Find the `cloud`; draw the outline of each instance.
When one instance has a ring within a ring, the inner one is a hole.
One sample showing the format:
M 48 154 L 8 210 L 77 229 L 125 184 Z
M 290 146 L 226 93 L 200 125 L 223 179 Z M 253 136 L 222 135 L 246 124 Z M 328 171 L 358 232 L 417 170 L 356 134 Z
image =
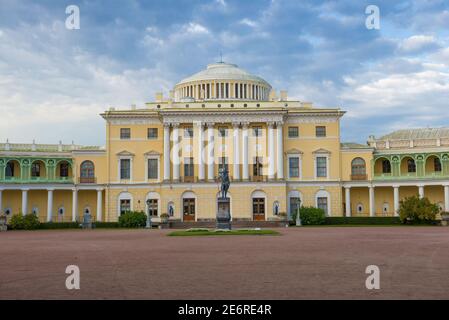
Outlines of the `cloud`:
M 399 45 L 399 49 L 407 53 L 421 51 L 427 49 L 433 49 L 439 46 L 434 36 L 419 35 L 415 35 L 401 41 Z
M 182 28 L 184 32 L 192 34 L 210 34 L 210 31 L 205 27 L 200 24 L 192 22 L 190 22 Z

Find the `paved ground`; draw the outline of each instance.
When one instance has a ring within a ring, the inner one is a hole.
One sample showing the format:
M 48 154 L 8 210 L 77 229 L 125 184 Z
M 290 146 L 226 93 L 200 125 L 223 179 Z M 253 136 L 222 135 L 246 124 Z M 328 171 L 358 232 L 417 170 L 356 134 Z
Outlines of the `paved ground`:
M 281 299 L 326 298 L 350 299 L 355 298 L 449 298 L 449 227 L 321 227 L 280 229 L 282 236 L 196 237 L 166 237 L 167 231 L 148 230 L 45 231 L 0 233 L 0 299 L 70 298 L 105 299 L 109 298 L 166 299 Z M 81 271 L 81 290 L 69 292 L 65 287 L 65 267 L 72 264 L 78 265 Z M 378 265 L 381 271 L 381 289 L 375 292 L 365 289 L 365 267 L 372 264 Z

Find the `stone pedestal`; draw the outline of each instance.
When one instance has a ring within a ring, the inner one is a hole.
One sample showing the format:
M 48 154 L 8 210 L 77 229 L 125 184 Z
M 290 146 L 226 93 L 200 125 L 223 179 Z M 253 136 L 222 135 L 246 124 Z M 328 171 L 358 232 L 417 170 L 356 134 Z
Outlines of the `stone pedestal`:
M 3 231 L 7 231 L 7 219 L 5 215 L 0 215 L 0 232 Z
M 216 201 L 218 201 L 218 211 L 216 217 L 216 228 L 219 229 L 226 229 L 231 230 L 231 224 L 230 219 L 231 221 L 230 210 L 230 199 L 228 198 L 220 198 Z

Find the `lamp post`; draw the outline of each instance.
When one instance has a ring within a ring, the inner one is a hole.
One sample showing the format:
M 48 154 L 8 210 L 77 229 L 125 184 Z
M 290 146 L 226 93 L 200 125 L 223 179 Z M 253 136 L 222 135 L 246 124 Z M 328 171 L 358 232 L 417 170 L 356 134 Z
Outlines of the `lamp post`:
M 301 201 L 299 197 L 297 200 L 297 209 L 296 222 L 296 226 L 301 226 L 300 212 Z
M 151 229 L 152 227 L 152 223 L 151 218 L 149 212 L 150 204 L 151 202 L 149 198 L 146 202 L 148 208 L 147 213 L 146 229 Z

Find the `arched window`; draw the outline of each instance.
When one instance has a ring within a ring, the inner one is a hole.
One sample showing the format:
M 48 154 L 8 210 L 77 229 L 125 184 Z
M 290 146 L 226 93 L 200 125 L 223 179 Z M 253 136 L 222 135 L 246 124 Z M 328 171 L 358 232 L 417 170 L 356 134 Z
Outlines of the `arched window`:
M 273 204 L 273 214 L 274 216 L 278 216 L 280 212 L 279 213 L 280 209 L 280 205 L 279 201 L 275 201 Z
M 361 214 L 362 212 L 363 214 L 363 209 L 364 209 L 363 205 L 360 203 L 358 203 L 356 209 L 357 207 L 357 213 Z
M 364 159 L 360 158 L 354 158 L 351 164 L 351 169 L 352 175 L 357 176 L 367 175 L 366 174 L 366 164 Z
M 8 177 L 14 177 L 14 163 L 10 161 L 10 162 L 7 163 L 5 171 L 5 176 Z
M 95 175 L 94 169 L 94 165 L 92 161 L 83 161 L 81 165 L 81 177 L 84 178 L 93 178 Z
M 408 173 L 415 173 L 416 171 L 416 165 L 414 160 L 412 159 L 408 159 L 407 162 Z
M 41 164 L 38 162 L 33 162 L 31 166 L 31 176 L 34 177 L 40 177 L 41 175 Z
M 382 162 L 382 173 L 391 173 L 391 164 L 389 160 L 385 159 Z

